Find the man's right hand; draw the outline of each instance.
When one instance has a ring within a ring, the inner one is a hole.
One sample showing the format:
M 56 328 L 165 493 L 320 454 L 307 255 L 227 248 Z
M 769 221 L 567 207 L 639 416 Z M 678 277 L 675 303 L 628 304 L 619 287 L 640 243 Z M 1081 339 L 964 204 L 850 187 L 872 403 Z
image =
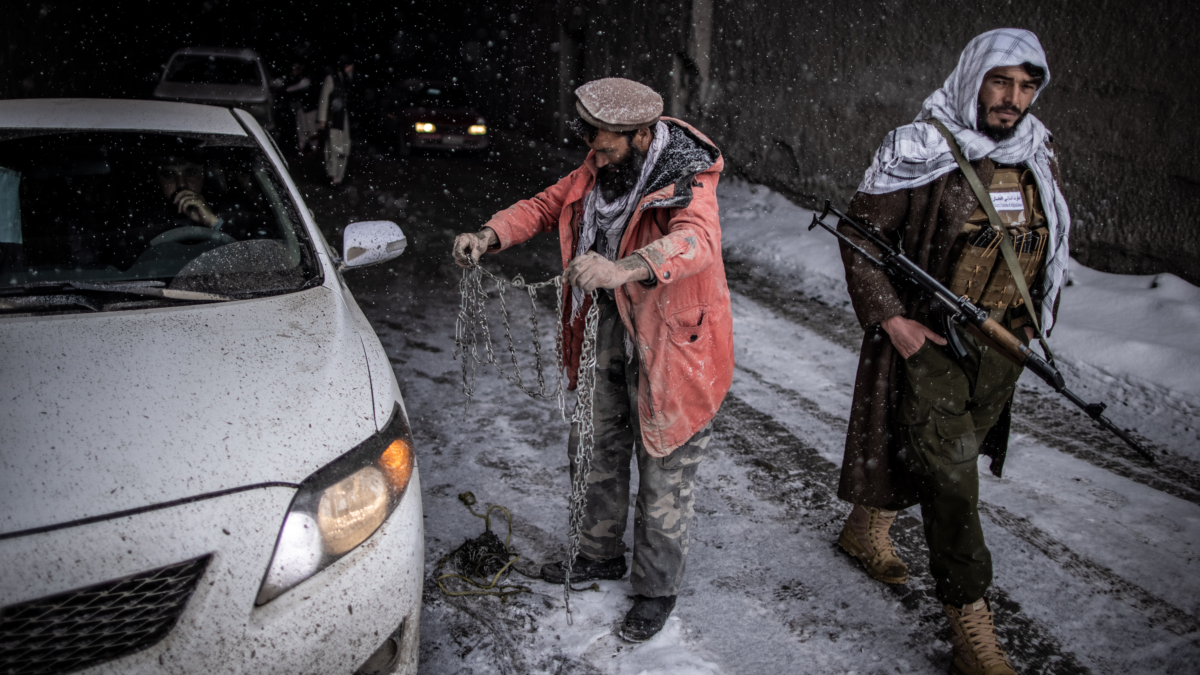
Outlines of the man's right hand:
M 881 321 L 880 325 L 889 336 L 893 345 L 904 359 L 908 359 L 919 350 L 927 339 L 939 345 L 946 345 L 947 341 L 922 323 L 897 315 Z
M 464 233 L 457 236 L 454 242 L 452 251 L 454 260 L 457 265 L 464 268 L 472 267 L 477 264 L 481 256 L 491 247 L 499 244 L 499 238 L 491 228 L 484 227 L 479 233 Z

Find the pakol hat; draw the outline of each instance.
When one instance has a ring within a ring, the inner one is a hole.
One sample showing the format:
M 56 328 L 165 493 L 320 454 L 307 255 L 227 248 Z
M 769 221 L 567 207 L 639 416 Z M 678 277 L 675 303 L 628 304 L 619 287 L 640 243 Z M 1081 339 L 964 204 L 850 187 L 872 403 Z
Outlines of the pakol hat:
M 658 122 L 663 110 L 663 98 L 646 85 L 625 78 L 603 78 L 586 83 L 575 90 L 577 111 L 583 120 L 599 129 L 615 132 L 625 132 L 651 126 Z

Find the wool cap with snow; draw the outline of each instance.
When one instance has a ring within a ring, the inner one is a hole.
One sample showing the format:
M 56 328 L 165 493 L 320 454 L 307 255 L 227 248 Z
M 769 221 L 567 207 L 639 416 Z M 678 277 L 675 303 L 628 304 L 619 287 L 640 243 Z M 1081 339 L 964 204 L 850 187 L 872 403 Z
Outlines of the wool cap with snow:
M 648 86 L 625 78 L 604 78 L 589 82 L 576 89 L 576 108 L 580 116 L 588 123 L 600 129 L 615 132 L 625 132 L 654 125 L 659 119 L 663 110 L 663 98 Z

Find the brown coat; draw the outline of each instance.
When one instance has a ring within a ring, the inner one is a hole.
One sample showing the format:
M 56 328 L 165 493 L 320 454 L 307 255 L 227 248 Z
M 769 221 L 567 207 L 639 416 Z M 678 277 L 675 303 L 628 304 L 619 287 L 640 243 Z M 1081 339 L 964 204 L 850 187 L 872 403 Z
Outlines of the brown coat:
M 894 315 L 912 316 L 921 299 L 908 286 L 895 287 L 885 273 L 843 243 L 841 249 L 852 304 L 865 333 L 860 354 L 838 494 L 844 501 L 883 508 L 903 508 L 916 503 L 915 487 L 898 456 L 901 439 L 895 413 L 901 395 L 900 366 L 901 359 L 879 322 Z M 962 172 L 956 169 L 927 185 L 880 195 L 856 193 L 847 214 L 864 225 L 875 226 L 886 238 L 901 245 L 906 256 L 941 280 L 946 278 L 954 261 L 950 259 L 950 250 L 965 223 L 979 203 Z M 981 445 L 981 453 L 992 457 L 992 472 L 999 476 L 1007 448 L 1010 416 L 1008 407 Z M 971 163 L 984 186 L 990 184 L 996 165 L 987 158 Z M 838 229 L 868 251 L 877 250 L 848 226 L 843 225 Z M 1056 161 L 1050 164 L 1056 182 L 1061 185 Z M 1030 288 L 1035 303 L 1040 304 L 1038 289 Z

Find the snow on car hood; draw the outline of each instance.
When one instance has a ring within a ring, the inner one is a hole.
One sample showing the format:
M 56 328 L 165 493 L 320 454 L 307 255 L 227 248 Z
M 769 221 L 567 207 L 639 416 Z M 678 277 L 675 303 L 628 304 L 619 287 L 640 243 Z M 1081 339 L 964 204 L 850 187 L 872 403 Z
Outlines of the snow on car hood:
M 217 103 L 257 103 L 267 101 L 267 89 L 261 85 L 227 85 L 196 83 L 182 83 L 162 82 L 155 88 L 154 97 L 175 100 L 198 101 Z
M 0 534 L 51 525 L 263 482 L 297 482 L 376 432 L 370 383 L 361 337 L 350 313 L 331 290 L 321 287 L 300 293 L 243 301 L 137 311 L 0 319 Z

